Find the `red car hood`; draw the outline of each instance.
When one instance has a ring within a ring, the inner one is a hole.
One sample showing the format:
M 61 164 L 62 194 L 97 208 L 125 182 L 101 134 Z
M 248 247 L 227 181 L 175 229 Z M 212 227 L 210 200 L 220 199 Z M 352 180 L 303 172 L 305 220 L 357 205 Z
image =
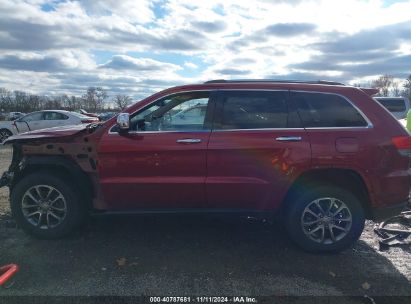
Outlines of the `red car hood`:
M 4 144 L 13 143 L 11 142 L 20 141 L 51 138 L 58 138 L 72 136 L 81 132 L 87 128 L 88 124 L 78 124 L 80 125 L 63 126 L 44 129 L 36 130 L 15 135 L 9 137 L 2 143 Z

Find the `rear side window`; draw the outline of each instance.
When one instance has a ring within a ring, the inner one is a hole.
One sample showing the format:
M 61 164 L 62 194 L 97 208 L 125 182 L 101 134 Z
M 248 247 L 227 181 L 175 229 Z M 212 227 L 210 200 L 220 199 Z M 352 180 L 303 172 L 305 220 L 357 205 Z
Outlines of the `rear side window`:
M 376 98 L 378 102 L 379 102 L 386 108 L 391 112 L 402 112 L 406 111 L 406 107 L 405 103 L 403 99 L 382 99 Z
M 287 92 L 263 91 L 234 91 L 232 92 L 225 92 L 224 96 L 222 116 L 221 129 L 248 129 L 271 128 L 286 128 L 287 126 L 288 115 L 287 102 Z
M 293 92 L 291 95 L 302 121 L 303 125 L 308 128 L 311 127 L 364 127 L 368 125 L 366 121 L 363 117 L 353 105 L 341 96 L 333 94 L 300 92 Z
M 65 120 L 69 118 L 69 117 L 61 113 L 55 112 L 44 112 L 44 119 L 47 120 Z

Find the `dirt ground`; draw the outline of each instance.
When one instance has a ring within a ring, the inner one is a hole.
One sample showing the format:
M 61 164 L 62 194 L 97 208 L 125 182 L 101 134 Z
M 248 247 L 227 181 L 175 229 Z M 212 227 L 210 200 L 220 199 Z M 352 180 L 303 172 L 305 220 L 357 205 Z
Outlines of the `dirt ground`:
M 290 243 L 281 225 L 264 223 L 243 219 L 176 216 L 148 216 L 93 218 L 78 234 L 62 240 L 42 241 L 29 237 L 9 223 L 10 217 L 7 188 L 0 188 L 0 264 L 17 263 L 21 268 L 12 288 L 0 289 L 0 295 L 85 295 L 122 295 L 171 296 L 197 295 L 220 296 L 224 295 L 277 296 L 345 296 L 348 303 L 355 303 L 359 300 L 350 296 L 411 296 L 411 248 L 391 248 L 387 251 L 379 252 L 377 239 L 373 231 L 374 223 L 369 221 L 361 238 L 355 247 L 337 255 L 316 255 L 303 252 Z M 6 170 L 10 161 L 11 148 L 0 147 L 0 172 Z M 411 303 L 411 298 L 395 299 L 404 303 Z M 365 300 L 358 303 L 373 303 L 367 298 L 360 298 Z

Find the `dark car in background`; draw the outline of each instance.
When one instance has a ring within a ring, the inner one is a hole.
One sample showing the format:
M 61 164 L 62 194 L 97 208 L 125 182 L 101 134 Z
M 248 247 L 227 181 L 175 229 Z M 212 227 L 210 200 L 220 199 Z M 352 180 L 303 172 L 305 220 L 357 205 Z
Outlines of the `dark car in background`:
M 103 112 L 105 113 L 100 113 L 98 116 L 99 120 L 102 121 L 106 121 L 110 119 L 116 115 L 118 113 L 116 112 Z
M 231 214 L 261 216 L 281 215 L 290 236 L 296 244 L 309 251 L 326 252 L 343 250 L 358 239 L 364 227 L 365 219 L 384 219 L 400 212 L 409 197 L 411 182 L 410 158 L 411 154 L 411 138 L 404 128 L 378 103 L 371 97 L 377 90 L 356 88 L 333 82 L 247 81 L 218 81 L 175 87 L 155 94 L 127 108 L 124 112 L 102 124 L 83 125 L 34 131 L 10 137 L 5 142 L 13 145 L 13 159 L 8 171 L 3 174 L 0 184 L 10 186 L 12 214 L 19 224 L 27 233 L 42 238 L 56 238 L 64 236 L 80 225 L 88 212 L 111 213 L 134 213 Z

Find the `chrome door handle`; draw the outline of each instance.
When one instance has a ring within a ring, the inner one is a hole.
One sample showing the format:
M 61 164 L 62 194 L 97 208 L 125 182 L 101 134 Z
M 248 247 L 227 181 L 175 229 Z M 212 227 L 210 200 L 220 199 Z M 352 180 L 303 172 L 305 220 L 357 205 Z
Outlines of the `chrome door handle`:
M 301 141 L 302 139 L 302 137 L 298 136 L 281 136 L 283 137 L 278 137 L 274 140 L 279 141 L 290 142 Z
M 192 144 L 197 143 L 201 143 L 202 140 L 200 139 L 179 139 L 175 142 L 179 143 Z

